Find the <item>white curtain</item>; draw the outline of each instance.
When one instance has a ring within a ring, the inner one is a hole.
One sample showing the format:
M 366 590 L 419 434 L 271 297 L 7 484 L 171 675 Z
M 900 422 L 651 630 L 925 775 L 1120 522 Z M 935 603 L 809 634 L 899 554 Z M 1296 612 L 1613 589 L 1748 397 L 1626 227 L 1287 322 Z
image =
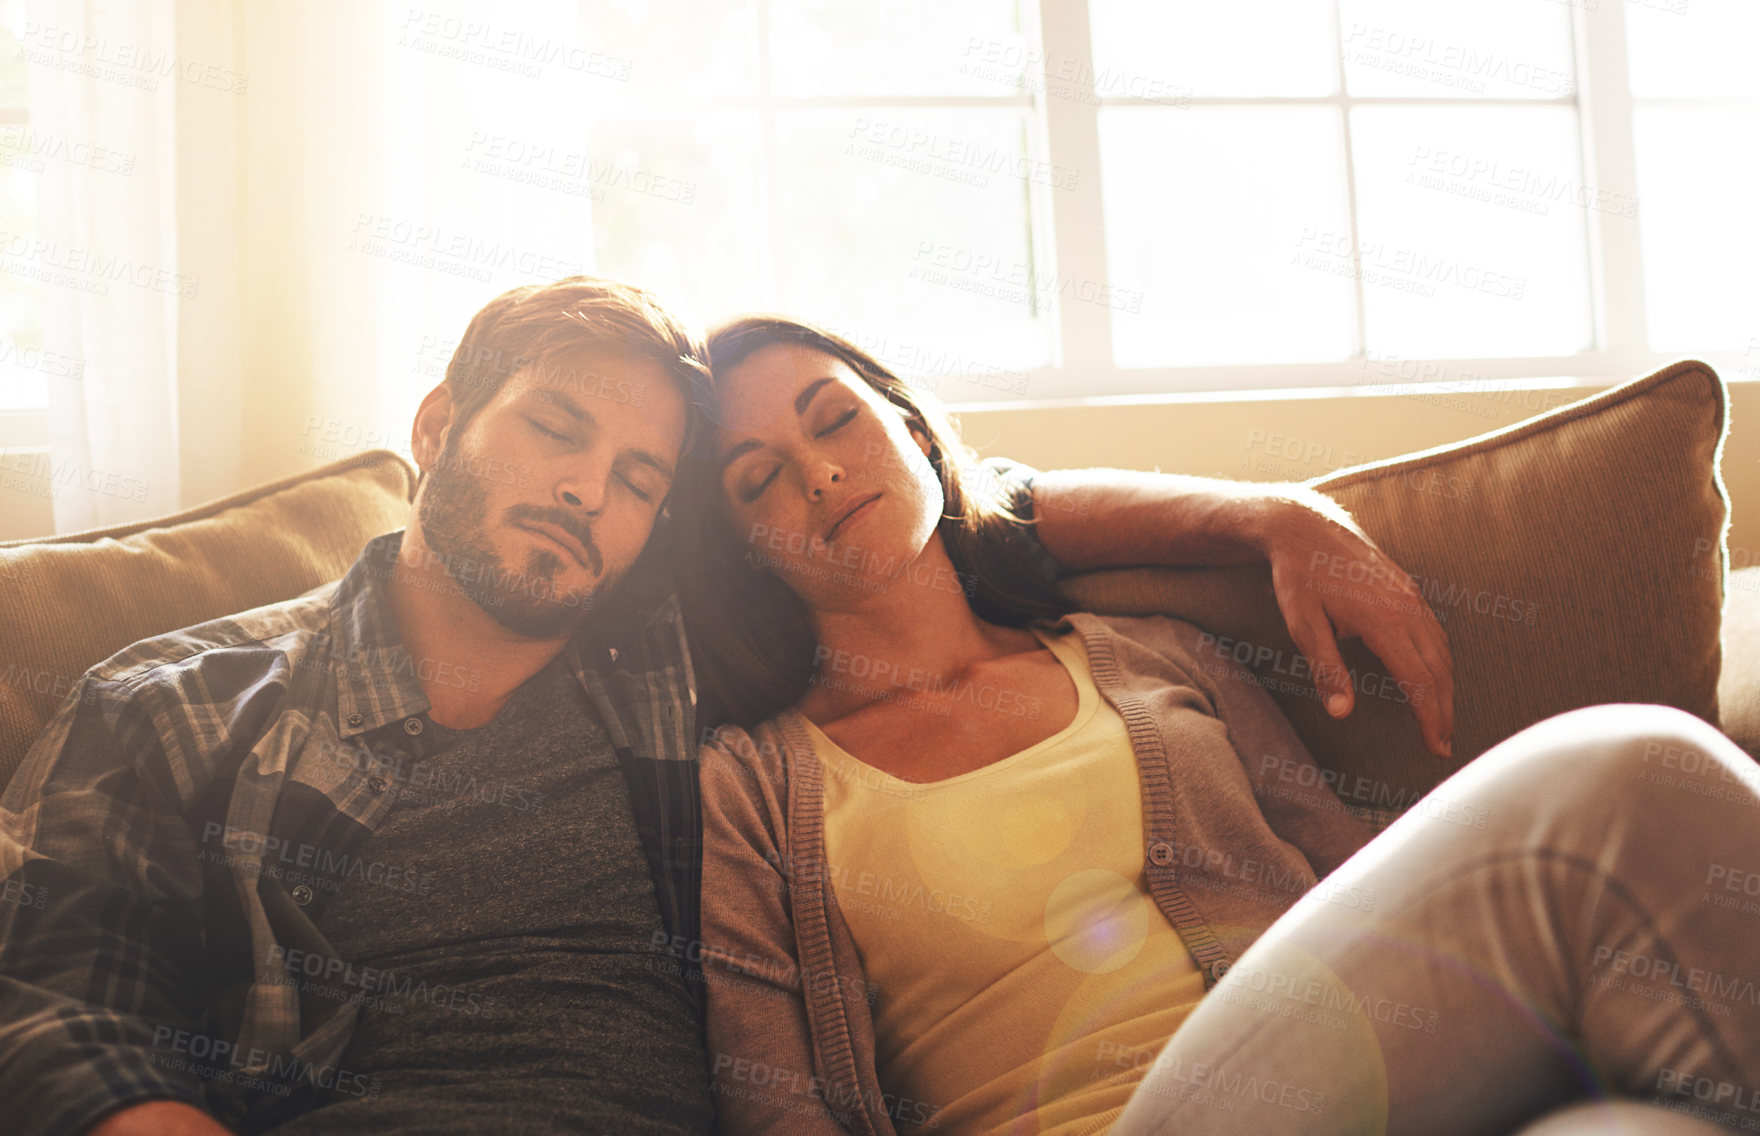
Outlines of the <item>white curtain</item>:
M 45 287 L 45 349 L 85 360 L 83 379 L 54 381 L 51 397 L 51 459 L 60 470 L 93 471 L 76 487 L 58 473 L 56 531 L 114 524 L 172 510 L 379 445 L 407 452 L 410 416 L 421 393 L 434 384 L 470 314 L 500 290 L 591 269 L 591 214 L 585 185 L 561 184 L 555 173 L 585 148 L 576 110 L 612 77 L 579 47 L 577 0 L 538 0 L 497 15 L 487 6 L 395 0 L 320 0 L 286 5 L 234 0 L 30 0 L 35 35 L 58 53 L 30 66 L 32 129 L 134 156 L 130 175 L 60 162 L 40 175 L 40 236 L 48 248 L 86 250 L 108 278 L 106 287 Z
M 31 126 L 40 137 L 81 143 L 127 157 L 131 170 L 70 162 L 48 163 L 38 175 L 39 236 L 45 266 L 66 266 L 67 276 L 43 285 L 45 350 L 84 361 L 84 377 L 51 383 L 51 455 L 57 531 L 113 523 L 174 508 L 181 497 L 179 449 L 178 332 L 183 307 L 199 297 L 202 282 L 181 276 L 177 228 L 176 92 L 117 52 L 154 58 L 175 49 L 176 25 L 170 2 L 93 7 L 73 0 L 33 0 L 24 40 L 29 59 Z

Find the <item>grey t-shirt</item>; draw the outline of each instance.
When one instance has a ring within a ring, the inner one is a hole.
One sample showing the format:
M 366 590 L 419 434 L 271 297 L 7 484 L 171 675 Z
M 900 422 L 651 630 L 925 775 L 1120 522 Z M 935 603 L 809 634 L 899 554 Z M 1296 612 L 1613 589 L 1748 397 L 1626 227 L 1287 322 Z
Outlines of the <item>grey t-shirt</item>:
M 490 725 L 459 733 L 429 724 L 424 750 L 434 755 L 407 778 L 390 813 L 369 841 L 362 857 L 397 868 L 394 886 L 347 882 L 318 920 L 337 957 L 353 965 L 339 981 L 361 994 L 361 1015 L 339 1067 L 375 1090 L 324 1104 L 272 1130 L 278 1135 L 347 1133 L 500 1134 L 707 1133 L 713 1124 L 705 1046 L 689 993 L 680 978 L 652 965 L 661 918 L 620 766 L 578 683 L 560 659 L 521 686 Z

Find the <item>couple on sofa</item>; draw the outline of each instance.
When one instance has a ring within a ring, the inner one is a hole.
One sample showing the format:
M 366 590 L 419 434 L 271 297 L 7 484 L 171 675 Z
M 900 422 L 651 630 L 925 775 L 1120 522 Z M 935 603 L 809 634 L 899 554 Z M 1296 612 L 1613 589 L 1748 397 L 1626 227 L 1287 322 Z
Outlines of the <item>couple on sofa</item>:
M 1434 791 L 1450 808 L 1415 808 L 1377 836 L 1309 771 L 1313 761 L 1261 686 L 1179 620 L 1070 612 L 1054 584 L 1063 571 L 1113 564 L 1270 560 L 1280 604 L 1335 716 L 1354 697 L 1334 636 L 1360 635 L 1407 691 L 1430 749 L 1446 757 L 1452 722 L 1447 642 L 1400 572 L 1331 503 L 1302 491 L 1096 471 L 1043 474 L 972 458 L 934 403 L 849 342 L 786 318 L 740 319 L 700 341 L 639 288 L 574 277 L 503 294 L 478 313 L 412 427 L 421 479 L 409 528 L 374 539 L 341 581 L 296 599 L 140 642 L 89 671 L 0 798 L 0 869 L 16 902 L 0 904 L 0 1087 L 18 1133 L 657 1132 L 1471 1132 L 1509 1130 L 1574 1097 L 1620 1095 L 1670 1100 L 1734 1121 L 1760 1086 L 1760 970 L 1741 910 L 1699 901 L 1707 865 L 1760 867 L 1760 793 L 1748 758 L 1706 723 L 1660 706 L 1603 706 L 1558 716 L 1509 738 Z M 1312 564 L 1363 560 L 1371 590 L 1307 588 Z M 1650 777 L 1670 754 L 1677 781 L 1665 792 Z

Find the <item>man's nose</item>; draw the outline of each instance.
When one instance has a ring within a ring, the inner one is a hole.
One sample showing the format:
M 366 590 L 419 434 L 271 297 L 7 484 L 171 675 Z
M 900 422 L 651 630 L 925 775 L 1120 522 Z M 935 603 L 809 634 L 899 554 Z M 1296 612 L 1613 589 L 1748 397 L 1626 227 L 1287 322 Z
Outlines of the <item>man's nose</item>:
M 605 486 L 600 480 L 587 478 L 577 478 L 557 485 L 556 498 L 560 503 L 571 510 L 595 515 L 602 509 L 606 494 Z

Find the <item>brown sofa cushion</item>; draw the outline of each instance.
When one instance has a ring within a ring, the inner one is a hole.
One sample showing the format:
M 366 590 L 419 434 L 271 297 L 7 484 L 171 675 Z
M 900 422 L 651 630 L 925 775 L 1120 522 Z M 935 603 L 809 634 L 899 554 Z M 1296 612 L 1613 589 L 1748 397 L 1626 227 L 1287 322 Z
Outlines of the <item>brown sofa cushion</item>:
M 172 515 L 129 525 L 0 545 L 0 642 L 6 645 L 0 668 L 0 786 L 8 780 L 40 731 L 85 670 L 139 639 L 295 596 L 344 573 L 370 537 L 405 525 L 415 481 L 414 471 L 399 455 L 379 449 Z
M 1311 676 L 1286 631 L 1264 566 L 1186 570 L 1151 568 L 1089 573 L 1066 582 L 1066 592 L 1085 609 L 1119 613 L 1169 612 L 1215 633 L 1217 649 L 1246 663 L 1272 694 L 1323 767 L 1336 771 L 1346 803 L 1400 810 L 1485 749 L 1536 721 L 1589 704 L 1638 700 L 1676 706 L 1717 724 L 1726 497 L 1717 465 L 1726 428 L 1724 384 L 1706 364 L 1687 361 L 1513 426 L 1447 446 L 1339 472 L 1309 483 L 1345 505 L 1369 536 L 1414 577 L 1448 634 L 1455 667 L 1454 760 L 1438 760 L 1424 749 L 1406 697 L 1376 658 L 1355 639 L 1341 645 L 1357 686 L 1356 710 L 1341 723 L 1330 718 L 1314 695 Z M 1348 564 L 1336 586 L 1351 587 Z

